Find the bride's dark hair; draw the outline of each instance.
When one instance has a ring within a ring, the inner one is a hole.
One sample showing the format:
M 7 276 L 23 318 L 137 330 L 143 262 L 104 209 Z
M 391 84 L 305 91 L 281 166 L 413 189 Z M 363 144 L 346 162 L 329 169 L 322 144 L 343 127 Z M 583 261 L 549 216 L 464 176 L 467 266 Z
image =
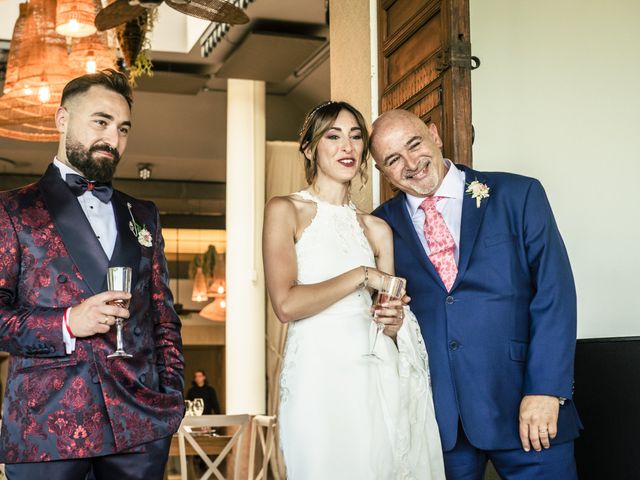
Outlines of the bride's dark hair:
M 367 170 L 368 144 L 369 134 L 365 120 L 361 113 L 354 107 L 347 102 L 339 101 L 329 101 L 320 104 L 315 107 L 306 115 L 304 123 L 300 131 L 299 149 L 304 158 L 305 174 L 308 185 L 314 181 L 317 175 L 317 146 L 324 133 L 331 128 L 341 111 L 345 110 L 353 114 L 361 130 L 363 145 L 364 145 L 359 170 L 360 177 L 363 184 L 368 180 Z M 311 154 L 309 159 L 305 153 L 308 148 Z

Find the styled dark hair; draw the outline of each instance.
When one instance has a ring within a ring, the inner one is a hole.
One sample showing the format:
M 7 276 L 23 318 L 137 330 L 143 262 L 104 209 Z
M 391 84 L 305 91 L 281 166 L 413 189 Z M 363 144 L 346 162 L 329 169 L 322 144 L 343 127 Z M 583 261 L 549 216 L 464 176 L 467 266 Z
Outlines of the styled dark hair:
M 72 98 L 88 91 L 92 86 L 100 86 L 117 93 L 125 98 L 131 110 L 133 101 L 132 90 L 127 78 L 125 75 L 113 69 L 106 69 L 98 72 L 77 77 L 67 83 L 62 92 L 61 105 L 63 105 Z
M 308 184 L 312 184 L 317 175 L 317 146 L 321 138 L 331 127 L 342 110 L 345 110 L 353 114 L 360 128 L 364 146 L 359 171 L 363 184 L 367 181 L 367 162 L 368 152 L 367 148 L 369 134 L 366 123 L 361 113 L 354 107 L 347 102 L 339 101 L 329 101 L 320 104 L 312 109 L 306 116 L 304 123 L 300 132 L 299 149 L 304 157 L 305 176 Z M 304 152 L 308 147 L 311 151 L 311 159 L 307 158 Z
M 200 369 L 194 371 L 194 377 L 196 373 L 201 373 L 205 378 L 204 384 L 207 385 L 208 385 L 208 381 L 206 377 L 206 373 L 204 370 Z M 191 383 L 193 387 L 197 386 L 197 384 L 194 379 Z

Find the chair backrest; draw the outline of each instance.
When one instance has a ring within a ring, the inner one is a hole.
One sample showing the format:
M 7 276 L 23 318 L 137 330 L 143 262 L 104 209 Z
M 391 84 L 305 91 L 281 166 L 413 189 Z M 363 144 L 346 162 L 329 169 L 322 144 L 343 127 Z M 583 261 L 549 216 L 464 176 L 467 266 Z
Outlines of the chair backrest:
M 251 425 L 250 452 L 249 459 L 248 480 L 267 480 L 270 461 L 274 460 L 275 446 L 275 432 L 277 424 L 275 416 L 268 416 L 258 415 L 253 418 Z M 259 439 L 263 457 L 262 466 L 258 473 L 255 475 L 256 443 L 256 438 Z M 279 480 L 278 476 L 277 469 L 274 469 L 274 476 Z
M 182 480 L 187 480 L 186 446 L 185 439 L 201 458 L 208 468 L 201 478 L 201 480 L 206 480 L 212 475 L 219 480 L 225 480 L 225 476 L 220 472 L 219 467 L 221 463 L 226 457 L 235 445 L 237 445 L 235 457 L 233 480 L 239 480 L 240 470 L 239 465 L 241 452 L 242 438 L 250 420 L 250 415 L 204 415 L 200 416 L 190 416 L 184 418 L 179 428 L 178 433 L 181 475 Z M 209 428 L 224 427 L 234 427 L 238 427 L 224 447 L 213 461 L 198 443 L 198 436 L 194 434 L 193 428 L 211 427 Z

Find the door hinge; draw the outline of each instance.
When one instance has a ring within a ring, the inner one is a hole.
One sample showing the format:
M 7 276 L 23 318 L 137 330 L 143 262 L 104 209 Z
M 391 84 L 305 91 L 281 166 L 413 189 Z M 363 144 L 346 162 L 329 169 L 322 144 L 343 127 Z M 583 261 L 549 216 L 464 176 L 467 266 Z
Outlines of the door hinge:
M 449 44 L 438 53 L 436 57 L 436 70 L 442 72 L 452 67 L 465 68 L 472 70 L 477 69 L 480 65 L 480 58 L 471 55 L 471 44 L 467 42 L 460 42 L 455 44 Z

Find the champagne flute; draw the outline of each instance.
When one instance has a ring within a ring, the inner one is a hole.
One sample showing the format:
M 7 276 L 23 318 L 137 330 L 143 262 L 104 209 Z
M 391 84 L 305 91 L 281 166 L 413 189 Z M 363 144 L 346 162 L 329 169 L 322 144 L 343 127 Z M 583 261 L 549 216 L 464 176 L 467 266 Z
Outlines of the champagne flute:
M 107 286 L 109 290 L 118 291 L 122 291 L 130 293 L 131 289 L 131 283 L 132 269 L 129 267 L 109 267 L 107 275 Z M 106 357 L 109 358 L 131 358 L 132 355 L 124 351 L 122 334 L 123 328 L 123 319 L 116 316 L 117 340 L 116 351 Z M 116 299 L 109 303 L 127 309 L 129 306 L 129 299 Z
M 194 398 L 193 403 L 193 411 L 196 416 L 200 416 L 203 414 L 204 410 L 204 400 L 201 398 Z
M 382 359 L 375 352 L 375 348 L 379 335 L 385 328 L 384 324 L 376 322 L 379 310 L 383 308 L 382 305 L 392 300 L 397 300 L 401 299 L 405 292 L 406 285 L 406 281 L 404 278 L 391 276 L 386 276 L 383 282 L 383 286 L 378 292 L 376 302 L 374 306 L 374 313 L 373 320 L 376 324 L 376 331 L 370 352 L 363 356 L 380 360 Z

